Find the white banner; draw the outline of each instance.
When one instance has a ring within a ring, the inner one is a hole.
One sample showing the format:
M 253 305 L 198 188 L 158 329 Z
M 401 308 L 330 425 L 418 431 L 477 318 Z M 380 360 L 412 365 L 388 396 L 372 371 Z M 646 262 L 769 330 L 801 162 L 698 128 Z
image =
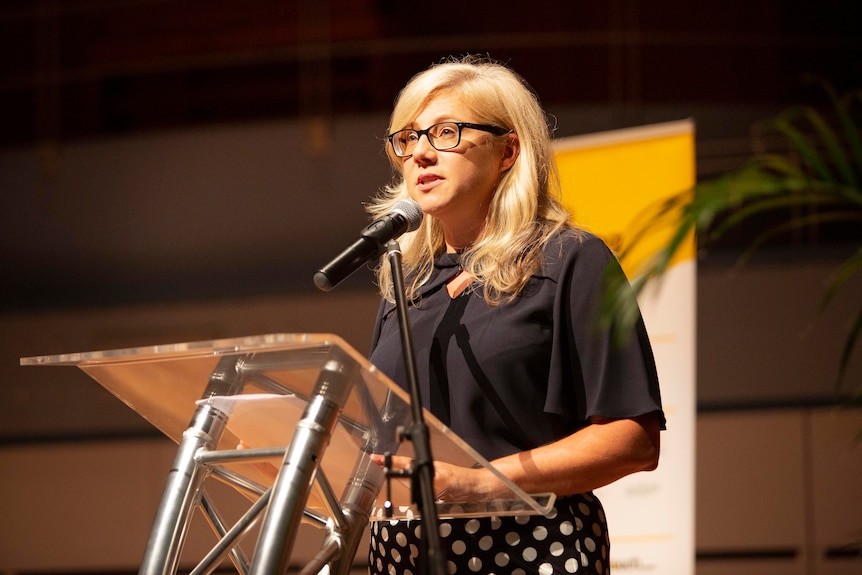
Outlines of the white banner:
M 696 266 L 693 239 L 664 277 L 641 294 L 639 301 L 654 351 L 660 380 L 663 405 L 667 418 L 667 431 L 663 432 L 659 467 L 656 471 L 631 475 L 596 492 L 605 506 L 610 531 L 612 572 L 618 574 L 693 575 L 695 560 L 694 517 L 695 421 Z M 557 160 L 563 184 L 565 202 L 574 213 L 576 222 L 600 236 L 614 249 L 625 247 L 627 233 L 632 232 L 632 221 L 648 206 L 662 199 L 690 189 L 694 183 L 694 126 L 689 120 L 564 139 L 557 142 Z M 632 260 L 625 259 L 622 264 L 631 278 L 636 274 L 637 265 L 655 249 L 657 239 L 637 245 L 637 252 Z

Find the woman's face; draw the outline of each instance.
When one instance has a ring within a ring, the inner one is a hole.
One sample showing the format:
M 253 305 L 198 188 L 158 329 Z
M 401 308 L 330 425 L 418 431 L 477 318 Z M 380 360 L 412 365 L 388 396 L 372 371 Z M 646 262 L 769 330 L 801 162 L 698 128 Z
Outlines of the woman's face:
M 517 138 L 511 135 L 502 140 L 482 131 L 464 127 L 462 131 L 459 145 L 451 150 L 439 151 L 432 146 L 425 135 L 421 136 L 411 156 L 402 159 L 402 173 L 411 198 L 419 203 L 426 215 L 436 218 L 442 223 L 448 243 L 462 241 L 461 248 L 476 239 L 485 220 L 493 193 L 502 173 L 511 167 L 517 155 Z M 419 113 L 411 124 L 404 127 L 420 130 L 443 121 L 480 123 L 455 95 L 442 95 L 431 100 Z

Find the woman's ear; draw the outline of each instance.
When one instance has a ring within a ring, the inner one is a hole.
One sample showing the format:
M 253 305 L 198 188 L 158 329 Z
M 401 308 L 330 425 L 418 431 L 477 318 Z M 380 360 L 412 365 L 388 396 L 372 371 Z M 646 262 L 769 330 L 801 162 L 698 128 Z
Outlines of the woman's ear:
M 520 152 L 520 142 L 517 134 L 513 133 L 508 134 L 501 159 L 500 169 L 501 173 L 510 169 L 518 157 Z

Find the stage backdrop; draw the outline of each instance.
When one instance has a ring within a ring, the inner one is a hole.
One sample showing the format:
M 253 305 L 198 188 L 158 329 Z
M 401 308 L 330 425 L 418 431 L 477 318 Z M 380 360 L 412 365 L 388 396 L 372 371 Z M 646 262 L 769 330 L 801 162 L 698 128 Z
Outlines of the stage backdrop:
M 693 237 L 664 278 L 644 292 L 639 300 L 656 357 L 664 408 L 667 416 L 667 430 L 662 435 L 660 467 L 654 472 L 635 474 L 597 491 L 605 507 L 610 527 L 612 572 L 616 574 L 680 574 L 694 574 L 695 362 L 695 271 Z M 648 208 L 664 198 L 690 189 L 695 181 L 694 124 L 687 120 L 567 138 L 556 141 L 556 155 L 562 181 L 564 201 L 578 224 L 602 237 L 617 252 L 631 243 L 636 224 Z M 630 279 L 637 275 L 640 263 L 653 252 L 659 241 L 655 238 L 636 243 L 633 255 L 621 261 Z

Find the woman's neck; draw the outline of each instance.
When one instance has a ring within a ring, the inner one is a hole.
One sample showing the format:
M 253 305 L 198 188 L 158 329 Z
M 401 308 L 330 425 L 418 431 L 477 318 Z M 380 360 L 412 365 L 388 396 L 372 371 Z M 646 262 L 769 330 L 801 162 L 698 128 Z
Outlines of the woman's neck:
M 479 237 L 483 228 L 483 224 L 473 229 L 467 230 L 459 230 L 456 234 L 444 229 L 444 240 L 447 253 L 460 253 L 471 247 Z

